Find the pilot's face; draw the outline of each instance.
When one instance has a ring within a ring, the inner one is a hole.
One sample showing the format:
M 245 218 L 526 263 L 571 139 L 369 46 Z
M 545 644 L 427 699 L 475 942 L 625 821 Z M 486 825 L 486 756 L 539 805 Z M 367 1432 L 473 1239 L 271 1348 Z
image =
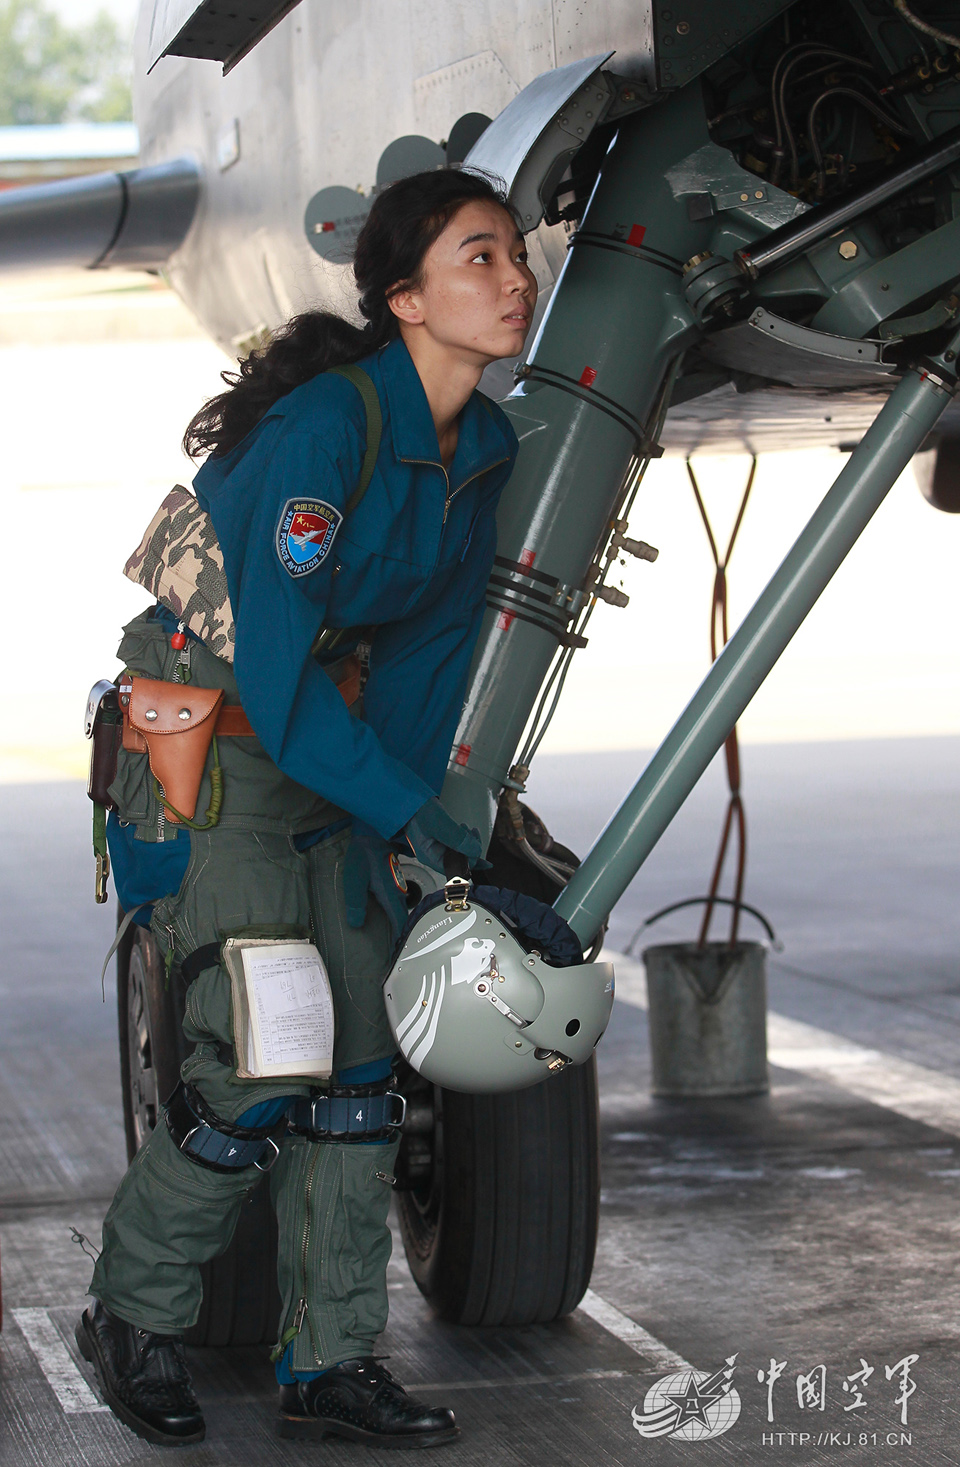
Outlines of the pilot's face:
M 477 201 L 463 205 L 424 256 L 420 289 L 403 293 L 413 308 L 417 323 L 436 345 L 481 364 L 520 353 L 529 330 L 537 297 L 537 281 L 529 266 L 523 239 L 509 213 L 495 204 Z

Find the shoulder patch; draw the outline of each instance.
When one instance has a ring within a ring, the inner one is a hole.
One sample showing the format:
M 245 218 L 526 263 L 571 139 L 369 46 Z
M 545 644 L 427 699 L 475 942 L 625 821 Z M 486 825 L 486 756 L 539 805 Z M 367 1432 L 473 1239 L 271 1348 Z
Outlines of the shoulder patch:
M 311 499 L 292 499 L 287 501 L 280 518 L 276 536 L 277 553 L 282 563 L 292 577 L 299 577 L 314 571 L 326 558 L 343 517 L 342 513 L 325 502 Z

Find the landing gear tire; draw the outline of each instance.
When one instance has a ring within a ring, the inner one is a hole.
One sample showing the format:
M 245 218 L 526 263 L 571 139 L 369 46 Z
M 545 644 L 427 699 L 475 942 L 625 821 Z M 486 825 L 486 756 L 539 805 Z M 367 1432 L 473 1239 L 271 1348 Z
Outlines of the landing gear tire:
M 573 1311 L 589 1285 L 596 1245 L 600 1190 L 597 1061 L 593 1055 L 588 1063 L 566 1069 L 528 1090 L 494 1095 L 467 1095 L 434 1087 L 403 1063 L 398 1082 L 409 1103 L 396 1169 L 400 1227 L 408 1263 L 418 1287 L 444 1319 L 461 1324 L 516 1326 L 549 1322 Z M 553 903 L 562 884 L 531 864 L 512 844 L 495 834 L 488 852 L 493 867 L 481 880 Z M 576 855 L 552 841 L 539 819 L 521 805 L 528 840 L 539 850 L 575 868 Z
M 184 987 L 172 976 L 168 982 L 157 944 L 148 930 L 132 924 L 118 948 L 118 1018 L 124 1121 L 129 1162 L 157 1124 L 160 1105 L 174 1089 L 187 1047 L 182 1031 Z M 277 1229 L 267 1186 L 258 1185 L 243 1205 L 234 1238 L 223 1254 L 202 1266 L 203 1302 L 197 1323 L 183 1335 L 188 1345 L 214 1347 L 259 1345 L 277 1340 L 281 1304 L 276 1281 Z
M 443 1319 L 460 1324 L 518 1326 L 552 1321 L 574 1310 L 589 1284 L 597 1237 L 599 1178 L 596 1060 L 570 1068 L 530 1089 L 498 1095 L 467 1095 L 430 1086 L 406 1066 L 400 1084 L 408 1098 L 408 1116 L 414 1129 L 406 1128 L 397 1164 L 399 1220 L 407 1259 L 416 1283 Z
M 156 943 L 145 929 L 131 924 L 118 950 L 118 1023 L 125 1134 L 129 1163 L 157 1124 L 160 1105 L 176 1085 L 181 1057 L 180 1023 Z

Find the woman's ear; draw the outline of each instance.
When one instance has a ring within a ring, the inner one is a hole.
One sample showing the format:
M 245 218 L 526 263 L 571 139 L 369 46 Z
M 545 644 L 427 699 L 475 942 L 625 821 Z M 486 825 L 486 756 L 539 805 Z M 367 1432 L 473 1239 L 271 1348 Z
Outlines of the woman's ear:
M 403 288 L 395 294 L 388 297 L 388 303 L 391 310 L 400 321 L 408 325 L 422 324 L 424 319 L 421 301 L 419 292 L 413 289 Z

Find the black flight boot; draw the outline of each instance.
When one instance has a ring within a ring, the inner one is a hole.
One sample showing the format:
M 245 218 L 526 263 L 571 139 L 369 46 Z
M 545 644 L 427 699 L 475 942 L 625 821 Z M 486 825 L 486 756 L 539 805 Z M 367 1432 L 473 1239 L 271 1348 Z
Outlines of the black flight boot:
M 341 1436 L 369 1446 L 387 1448 L 417 1448 L 441 1445 L 460 1436 L 452 1409 L 428 1406 L 410 1397 L 375 1356 L 344 1360 L 315 1379 L 280 1386 L 279 1436 L 289 1439 L 321 1439 L 329 1435 Z
M 81 1316 L 74 1333 L 82 1356 L 93 1364 L 104 1400 L 114 1413 L 138 1436 L 154 1444 L 185 1444 L 202 1440 L 206 1431 L 188 1370 L 181 1336 L 155 1333 L 129 1324 L 113 1314 L 96 1299 Z

